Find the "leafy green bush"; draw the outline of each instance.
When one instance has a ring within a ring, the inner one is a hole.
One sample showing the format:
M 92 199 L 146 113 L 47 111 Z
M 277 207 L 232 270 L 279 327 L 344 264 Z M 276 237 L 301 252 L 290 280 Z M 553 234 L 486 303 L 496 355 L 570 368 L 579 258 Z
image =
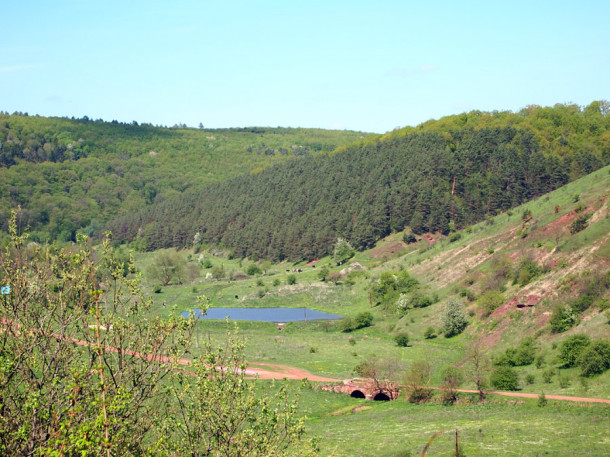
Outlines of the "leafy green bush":
M 288 275 L 286 281 L 288 285 L 292 285 L 296 284 L 297 280 L 296 276 L 292 274 L 290 275 Z
M 537 347 L 533 338 L 527 338 L 519 344 L 513 358 L 515 366 L 524 366 L 529 365 L 533 363 L 535 359 L 535 355 Z
M 488 316 L 496 309 L 501 306 L 504 302 L 504 297 L 502 293 L 496 290 L 488 290 L 477 298 L 477 304 L 483 312 L 484 316 Z
M 401 332 L 394 337 L 394 340 L 399 347 L 407 347 L 409 342 L 409 337 L 407 333 L 405 332 Z
M 333 258 L 337 264 L 341 264 L 345 262 L 355 255 L 355 251 L 349 243 L 345 240 L 341 238 L 338 238 L 334 248 Z
M 460 334 L 465 329 L 468 324 L 462 304 L 454 300 L 450 300 L 445 307 L 445 309 L 441 318 L 443 332 L 447 338 Z
M 410 301 L 410 305 L 414 308 L 420 308 L 427 307 L 433 304 L 438 301 L 438 297 L 432 297 L 415 292 L 412 296 Z
M 340 321 L 340 330 L 345 333 L 348 333 L 353 331 L 357 329 L 357 325 L 354 319 L 349 317 L 346 317 Z
M 401 271 L 385 271 L 381 273 L 379 280 L 373 283 L 371 287 L 373 300 L 378 304 L 388 304 L 395 303 L 400 294 L 406 294 L 412 292 L 418 286 L 419 282 L 408 273 L 406 269 Z
M 369 312 L 363 312 L 356 315 L 355 320 L 357 326 L 356 328 L 358 329 L 367 327 L 371 326 L 373 319 L 373 315 Z
M 436 337 L 436 333 L 434 327 L 431 327 L 431 326 L 427 328 L 424 333 L 424 338 L 427 339 L 432 339 Z
M 543 371 L 542 376 L 544 382 L 548 384 L 550 384 L 555 373 L 555 370 L 551 368 L 548 369 Z
M 584 334 L 577 334 L 569 337 L 562 343 L 559 349 L 559 359 L 565 367 L 571 367 L 576 365 L 584 349 L 591 345 L 591 340 L 589 336 Z
M 412 362 L 409 368 L 404 375 L 403 384 L 407 386 L 408 401 L 412 403 L 424 403 L 431 399 L 432 391 L 428 386 L 431 378 L 432 368 L 427 360 L 420 359 Z
M 581 368 L 581 375 L 587 377 L 602 373 L 606 370 L 610 368 L 610 341 L 604 340 L 596 340 L 582 351 L 578 358 L 578 364 Z
M 458 391 L 457 390 L 460 386 L 463 380 L 462 372 L 456 366 L 449 366 L 441 371 L 441 399 L 444 405 L 454 404 L 457 400 Z
M 520 261 L 517 267 L 513 273 L 513 284 L 520 284 L 522 287 L 528 284 L 534 279 L 541 274 L 542 270 L 540 266 L 532 259 L 528 257 L 523 257 Z
M 540 395 L 539 393 L 537 405 L 540 407 L 544 407 L 546 406 L 548 402 L 544 393 L 541 393 Z
M 569 229 L 571 234 L 575 234 L 583 230 L 588 227 L 588 222 L 591 216 L 591 213 L 587 213 L 580 216 L 572 222 Z
M 458 232 L 454 233 L 452 233 L 449 237 L 449 242 L 452 243 L 457 241 L 461 239 L 462 238 L 462 234 Z
M 417 241 L 415 235 L 411 232 L 407 232 L 405 231 L 402 238 L 404 243 L 409 244 L 415 243 Z
M 571 307 L 575 312 L 580 313 L 584 312 L 592 305 L 594 301 L 594 296 L 587 294 L 582 295 L 571 303 Z
M 531 338 L 527 338 L 519 344 L 518 348 L 507 348 L 504 354 L 495 359 L 494 364 L 500 366 L 500 365 L 509 366 L 524 366 L 532 364 L 535 360 L 536 346 L 535 341 Z
M 250 264 L 246 269 L 246 274 L 250 276 L 257 275 L 262 273 L 262 271 L 258 265 L 256 264 Z
M 330 272 L 329 268 L 326 266 L 325 266 L 318 270 L 317 274 L 318 278 L 322 281 L 325 281 Z
M 558 306 L 554 308 L 554 309 L 549 320 L 549 324 L 551 328 L 551 333 L 561 333 L 566 331 L 573 326 L 574 326 L 577 320 L 571 307 L 567 306 Z
M 211 270 L 212 277 L 217 280 L 219 280 L 225 278 L 226 274 L 224 267 L 224 265 L 214 265 Z
M 491 385 L 495 388 L 499 390 L 506 390 L 513 391 L 518 390 L 519 386 L 519 379 L 518 374 L 512 367 L 508 366 L 500 366 L 495 369 L 491 375 L 490 379 Z
M 457 291 L 461 297 L 465 297 L 466 298 L 471 302 L 475 301 L 477 297 L 476 296 L 475 292 L 470 289 L 469 289 L 465 287 L 461 288 Z
M 403 293 L 401 293 L 397 300 L 395 305 L 397 312 L 401 315 L 405 315 L 410 307 L 410 300 L 407 294 Z

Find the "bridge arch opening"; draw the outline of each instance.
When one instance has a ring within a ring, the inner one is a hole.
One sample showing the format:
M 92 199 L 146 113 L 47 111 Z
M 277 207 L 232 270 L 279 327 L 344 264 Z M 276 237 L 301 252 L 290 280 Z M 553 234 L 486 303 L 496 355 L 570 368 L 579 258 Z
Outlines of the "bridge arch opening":
M 351 392 L 350 396 L 354 398 L 362 398 L 362 399 L 366 398 L 365 394 L 361 391 L 359 390 L 355 390 Z
M 386 394 L 382 392 L 378 392 L 373 398 L 374 401 L 389 401 L 390 399 L 390 397 Z

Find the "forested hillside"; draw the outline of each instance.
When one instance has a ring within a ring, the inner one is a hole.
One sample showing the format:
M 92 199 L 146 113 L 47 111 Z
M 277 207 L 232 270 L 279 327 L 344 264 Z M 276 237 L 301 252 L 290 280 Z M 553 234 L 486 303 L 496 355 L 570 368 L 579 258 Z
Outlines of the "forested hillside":
M 124 241 L 138 240 L 140 246 L 153 250 L 163 247 L 191 245 L 195 240 L 229 247 L 234 255 L 297 260 L 327 254 L 337 237 L 347 238 L 359 250 L 372 246 L 378 239 L 408 226 L 414 233 L 437 232 L 448 233 L 451 228 L 459 228 L 503 211 L 548 192 L 597 169 L 610 161 L 610 121 L 606 102 L 595 102 L 583 109 L 570 105 L 558 105 L 553 108 L 528 107 L 517 114 L 475 112 L 451 117 L 394 132 L 380 138 L 370 138 L 356 145 L 349 146 L 330 156 L 299 158 L 270 168 L 256 175 L 238 177 L 155 205 L 136 213 L 126 214 L 109 224 L 115 236 Z
M 338 146 L 365 138 L 368 134 L 356 132 L 282 128 L 197 129 L 182 127 L 167 128 L 87 119 L 47 118 L 22 114 L 0 114 L 0 225 L 5 231 L 10 209 L 20 205 L 24 208 L 22 224 L 31 226 L 31 237 L 37 241 L 58 239 L 73 241 L 78 230 L 91 235 L 99 231 L 110 217 L 130 212 L 177 195 L 189 188 L 200 189 L 209 184 L 246 173 L 256 173 L 275 163 L 286 161 L 291 157 L 322 154 L 333 150 Z

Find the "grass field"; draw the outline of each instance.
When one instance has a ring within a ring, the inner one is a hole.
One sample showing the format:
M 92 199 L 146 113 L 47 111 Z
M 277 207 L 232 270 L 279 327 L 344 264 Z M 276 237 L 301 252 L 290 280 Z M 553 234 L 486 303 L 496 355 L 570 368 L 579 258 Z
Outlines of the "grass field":
M 444 430 L 432 443 L 426 455 L 433 456 L 455 456 L 455 430 L 458 430 L 461 454 L 467 456 L 607 456 L 610 443 L 607 430 L 610 419 L 610 407 L 585 405 L 551 401 L 544 407 L 537 406 L 537 400 L 510 400 L 490 398 L 483 404 L 467 404 L 474 397 L 463 397 L 462 404 L 447 406 L 432 403 L 424 404 L 411 404 L 400 398 L 392 402 L 368 402 L 330 393 L 311 390 L 304 392 L 302 400 L 309 415 L 307 422 L 309 433 L 320 438 L 322 454 L 340 456 L 389 456 L 420 455 L 424 446 L 434 433 Z M 362 405 L 371 409 L 357 410 Z

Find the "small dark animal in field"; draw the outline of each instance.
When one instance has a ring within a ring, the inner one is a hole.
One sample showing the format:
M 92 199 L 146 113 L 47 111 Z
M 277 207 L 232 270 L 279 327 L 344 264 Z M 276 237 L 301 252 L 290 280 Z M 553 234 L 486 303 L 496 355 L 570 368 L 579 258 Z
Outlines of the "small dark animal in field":
M 238 299 L 238 295 L 235 295 L 235 299 Z

